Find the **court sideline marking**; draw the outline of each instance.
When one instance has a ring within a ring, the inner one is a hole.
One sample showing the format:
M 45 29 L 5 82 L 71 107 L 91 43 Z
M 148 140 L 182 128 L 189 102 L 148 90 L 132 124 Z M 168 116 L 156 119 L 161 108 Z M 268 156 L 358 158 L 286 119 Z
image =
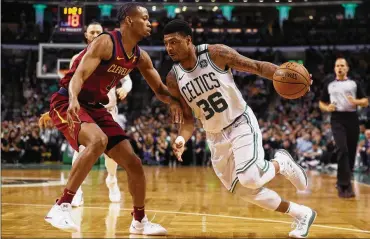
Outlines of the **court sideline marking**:
M 205 216 L 223 218 L 235 219 L 246 220 L 254 221 L 269 222 L 276 223 L 291 224 L 292 222 L 283 221 L 259 218 L 244 217 L 236 216 L 221 215 L 213 214 L 202 213 L 186 212 L 171 211 L 157 210 L 147 210 L 145 211 L 158 213 L 177 214 L 186 215 Z M 330 226 L 317 224 L 313 224 L 312 227 L 317 227 L 330 229 L 334 229 L 348 231 L 364 233 L 366 233 L 370 234 L 370 231 L 358 229 L 354 229 L 341 227 Z M 52 205 L 38 204 L 32 204 L 12 203 L 2 203 L 2 205 L 22 206 L 26 206 L 47 207 L 51 209 Z M 107 210 L 110 208 L 106 207 L 88 206 L 83 206 L 83 208 L 94 209 Z M 132 209 L 125 208 L 121 208 L 120 210 L 125 211 L 132 211 Z

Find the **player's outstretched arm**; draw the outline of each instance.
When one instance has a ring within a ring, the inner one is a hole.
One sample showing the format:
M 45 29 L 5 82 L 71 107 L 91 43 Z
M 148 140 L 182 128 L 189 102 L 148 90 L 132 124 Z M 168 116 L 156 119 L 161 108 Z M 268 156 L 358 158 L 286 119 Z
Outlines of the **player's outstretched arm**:
M 192 136 L 194 129 L 194 120 L 191 108 L 189 106 L 181 95 L 174 72 L 171 70 L 168 74 L 166 78 L 166 83 L 169 91 L 173 97 L 174 97 L 179 100 L 183 111 L 184 124 L 180 124 L 179 135 L 181 136 L 187 141 Z
M 194 129 L 194 119 L 193 117 L 191 108 L 189 106 L 185 101 L 180 92 L 174 72 L 171 70 L 168 74 L 166 78 L 166 83 L 169 91 L 174 97 L 180 101 L 181 106 L 183 110 L 183 115 L 184 123 L 180 125 L 179 131 L 178 133 L 179 139 L 180 135 L 184 140 L 183 144 L 189 140 L 193 133 Z M 176 142 L 173 146 L 173 150 L 177 158 L 181 161 L 181 156 L 184 150 L 184 145 L 179 144 L 178 146 Z
M 278 66 L 272 63 L 263 61 L 259 61 L 251 59 L 241 55 L 235 50 L 225 45 L 219 44 L 209 45 L 208 48 L 211 59 L 219 68 L 223 69 L 227 66 L 241 72 L 247 72 L 255 74 L 273 81 L 273 76 L 278 67 Z
M 98 66 L 102 60 L 108 60 L 111 58 L 113 47 L 113 43 L 109 35 L 104 34 L 96 38 L 89 46 L 86 53 L 82 58 L 80 63 L 77 68 L 69 84 L 69 106 L 67 112 L 67 119 L 69 127 L 73 130 L 74 127 L 73 118 L 79 119 L 78 114 L 80 107 L 78 100 L 78 96 L 81 90 L 83 84 Z
M 157 98 L 163 102 L 170 105 L 171 114 L 173 118 L 173 122 L 178 123 L 182 123 L 183 119 L 182 110 L 180 106 L 180 102 L 176 98 L 172 96 L 167 87 L 162 81 L 158 72 L 153 66 L 151 59 L 147 52 L 141 49 L 141 54 L 139 62 L 137 67 L 149 85 L 156 95 Z
M 77 98 L 78 95 L 85 80 L 92 74 L 99 64 L 100 64 L 101 60 L 108 60 L 112 57 L 113 43 L 110 36 L 105 34 L 96 38 L 88 47 L 87 51 L 83 57 L 74 74 L 69 85 L 69 95 L 70 99 L 73 98 Z

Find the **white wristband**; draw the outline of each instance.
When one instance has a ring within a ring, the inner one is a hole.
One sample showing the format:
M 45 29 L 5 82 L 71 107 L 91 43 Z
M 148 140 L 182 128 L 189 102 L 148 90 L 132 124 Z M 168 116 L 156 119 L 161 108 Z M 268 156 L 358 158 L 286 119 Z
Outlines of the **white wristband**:
M 177 145 L 182 144 L 184 145 L 185 144 L 185 140 L 182 136 L 178 136 L 175 141 L 175 144 L 179 144 Z

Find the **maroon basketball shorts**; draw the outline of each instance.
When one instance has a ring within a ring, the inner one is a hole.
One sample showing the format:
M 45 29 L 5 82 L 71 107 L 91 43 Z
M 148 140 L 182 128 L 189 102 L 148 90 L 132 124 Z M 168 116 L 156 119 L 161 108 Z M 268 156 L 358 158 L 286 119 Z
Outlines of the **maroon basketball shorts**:
M 72 147 L 77 151 L 79 151 L 79 147 L 78 136 L 81 128 L 81 124 L 85 122 L 90 123 L 94 123 L 98 125 L 101 129 L 108 137 L 108 142 L 107 147 L 105 152 L 107 152 L 111 149 L 122 140 L 128 139 L 124 131 L 117 122 L 115 122 L 112 116 L 103 105 L 95 103 L 96 104 L 80 103 L 80 110 L 78 114 L 79 120 L 74 118 L 74 129 L 72 130 L 68 127 L 67 118 L 67 111 L 69 104 L 69 100 L 68 95 L 62 94 L 60 92 L 64 93 L 67 91 L 62 88 L 65 91 L 60 91 L 53 94 L 51 98 L 50 105 L 50 116 L 54 124 L 60 132 L 62 132 L 65 137 Z

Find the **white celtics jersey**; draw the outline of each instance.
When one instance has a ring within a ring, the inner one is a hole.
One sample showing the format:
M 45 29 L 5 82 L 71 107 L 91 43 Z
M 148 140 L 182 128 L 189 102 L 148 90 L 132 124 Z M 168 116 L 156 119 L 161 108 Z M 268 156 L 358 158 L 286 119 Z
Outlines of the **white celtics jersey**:
M 194 68 L 190 70 L 186 70 L 179 64 L 174 64 L 173 69 L 175 73 L 180 91 L 185 100 L 192 109 L 195 117 L 201 120 L 204 129 L 208 132 L 215 133 L 219 132 L 224 128 L 228 126 L 239 116 L 246 110 L 246 103 L 241 93 L 235 84 L 231 70 L 223 70 L 218 67 L 212 62 L 208 53 L 208 44 L 204 44 L 197 46 L 197 62 Z

